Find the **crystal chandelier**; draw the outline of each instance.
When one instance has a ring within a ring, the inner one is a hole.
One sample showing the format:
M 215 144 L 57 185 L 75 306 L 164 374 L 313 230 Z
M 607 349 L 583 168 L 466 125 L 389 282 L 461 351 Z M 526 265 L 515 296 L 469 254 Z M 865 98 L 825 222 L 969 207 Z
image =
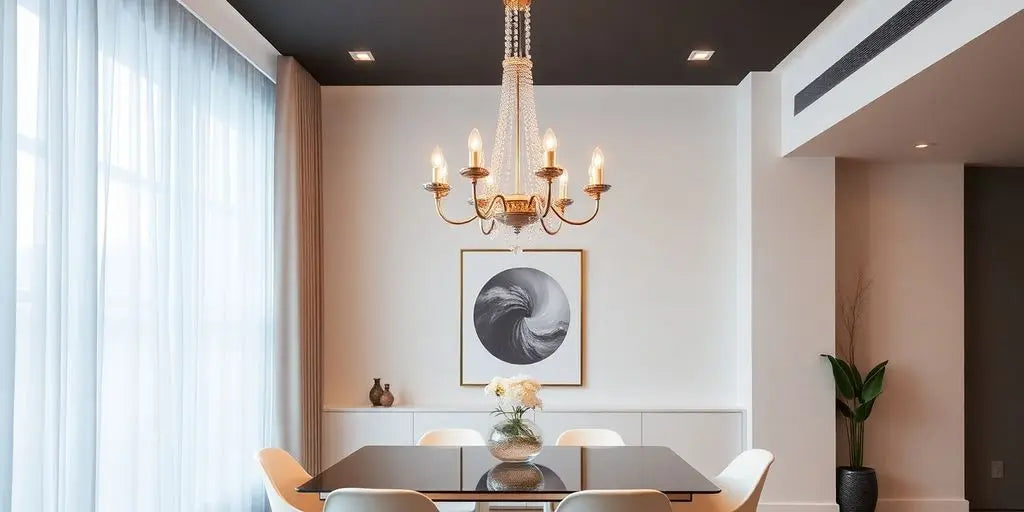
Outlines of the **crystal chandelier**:
M 549 235 L 557 234 L 563 224 L 584 225 L 593 220 L 599 211 L 601 195 L 612 188 L 604 182 L 604 157 L 599 147 L 594 150 L 589 173 L 589 183 L 582 190 L 596 202 L 593 213 L 585 220 L 575 221 L 565 218 L 565 211 L 573 202 L 568 193 L 568 174 L 556 161 L 557 139 L 550 128 L 545 134 L 542 147 L 539 135 L 532 76 L 530 4 L 533 0 L 503 0 L 505 7 L 505 44 L 500 107 L 490 170 L 486 168 L 483 159 L 483 144 L 479 131 L 474 128 L 469 137 L 469 163 L 459 174 L 471 181 L 472 197 L 468 203 L 474 208 L 474 215 L 465 219 L 450 219 L 444 212 L 442 201 L 453 190 L 448 181 L 447 163 L 439 146 L 432 153 L 432 182 L 422 186 L 434 195 L 438 215 L 448 224 L 463 225 L 477 220 L 483 234 L 490 235 L 499 223 L 515 238 L 537 224 Z M 553 200 L 552 191 L 556 178 L 559 182 L 557 199 Z M 536 177 L 524 176 L 524 167 Z

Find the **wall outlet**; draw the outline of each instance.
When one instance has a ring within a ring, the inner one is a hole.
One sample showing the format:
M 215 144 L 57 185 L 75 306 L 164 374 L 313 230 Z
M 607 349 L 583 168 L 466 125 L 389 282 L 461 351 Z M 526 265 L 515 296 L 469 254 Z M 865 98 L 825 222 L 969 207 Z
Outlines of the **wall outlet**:
M 991 479 L 1002 479 L 1004 476 L 1004 465 L 1003 461 L 991 461 Z

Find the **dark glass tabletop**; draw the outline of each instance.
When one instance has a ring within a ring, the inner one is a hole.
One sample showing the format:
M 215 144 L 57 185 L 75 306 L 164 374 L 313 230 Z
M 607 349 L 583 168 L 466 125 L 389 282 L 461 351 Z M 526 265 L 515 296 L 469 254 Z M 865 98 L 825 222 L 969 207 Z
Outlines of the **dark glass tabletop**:
M 501 463 L 483 447 L 368 446 L 358 450 L 299 487 L 298 492 L 318 493 L 323 497 L 331 491 L 342 488 L 412 489 L 425 494 L 436 501 L 556 501 L 573 492 L 594 489 L 657 489 L 674 501 L 690 501 L 693 494 L 711 494 L 721 492 L 716 486 L 671 450 L 664 447 L 565 447 L 547 446 L 532 463 Z

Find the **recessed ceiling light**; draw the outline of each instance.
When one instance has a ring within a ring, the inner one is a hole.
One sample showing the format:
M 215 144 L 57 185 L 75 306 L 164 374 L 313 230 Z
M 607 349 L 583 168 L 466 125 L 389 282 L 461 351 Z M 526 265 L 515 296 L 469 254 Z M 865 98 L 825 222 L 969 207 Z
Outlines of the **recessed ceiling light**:
M 371 51 L 350 51 L 349 53 L 352 59 L 357 62 L 371 62 L 376 61 Z
M 715 52 L 714 50 L 693 50 L 690 54 L 688 58 L 689 61 L 708 61 L 711 59 Z
M 914 146 L 917 149 L 926 149 L 931 147 L 935 145 L 934 143 L 924 142 L 920 143 L 919 143 Z

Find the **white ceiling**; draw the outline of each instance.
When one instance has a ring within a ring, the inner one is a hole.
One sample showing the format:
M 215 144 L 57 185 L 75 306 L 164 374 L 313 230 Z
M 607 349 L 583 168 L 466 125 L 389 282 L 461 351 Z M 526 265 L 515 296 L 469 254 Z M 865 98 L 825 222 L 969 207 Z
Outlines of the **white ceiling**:
M 953 161 L 974 164 L 1024 166 L 1024 10 L 1000 24 L 813 139 L 793 152 L 792 156 L 828 156 L 891 161 Z M 919 142 L 936 143 L 934 147 L 923 150 L 913 148 Z

